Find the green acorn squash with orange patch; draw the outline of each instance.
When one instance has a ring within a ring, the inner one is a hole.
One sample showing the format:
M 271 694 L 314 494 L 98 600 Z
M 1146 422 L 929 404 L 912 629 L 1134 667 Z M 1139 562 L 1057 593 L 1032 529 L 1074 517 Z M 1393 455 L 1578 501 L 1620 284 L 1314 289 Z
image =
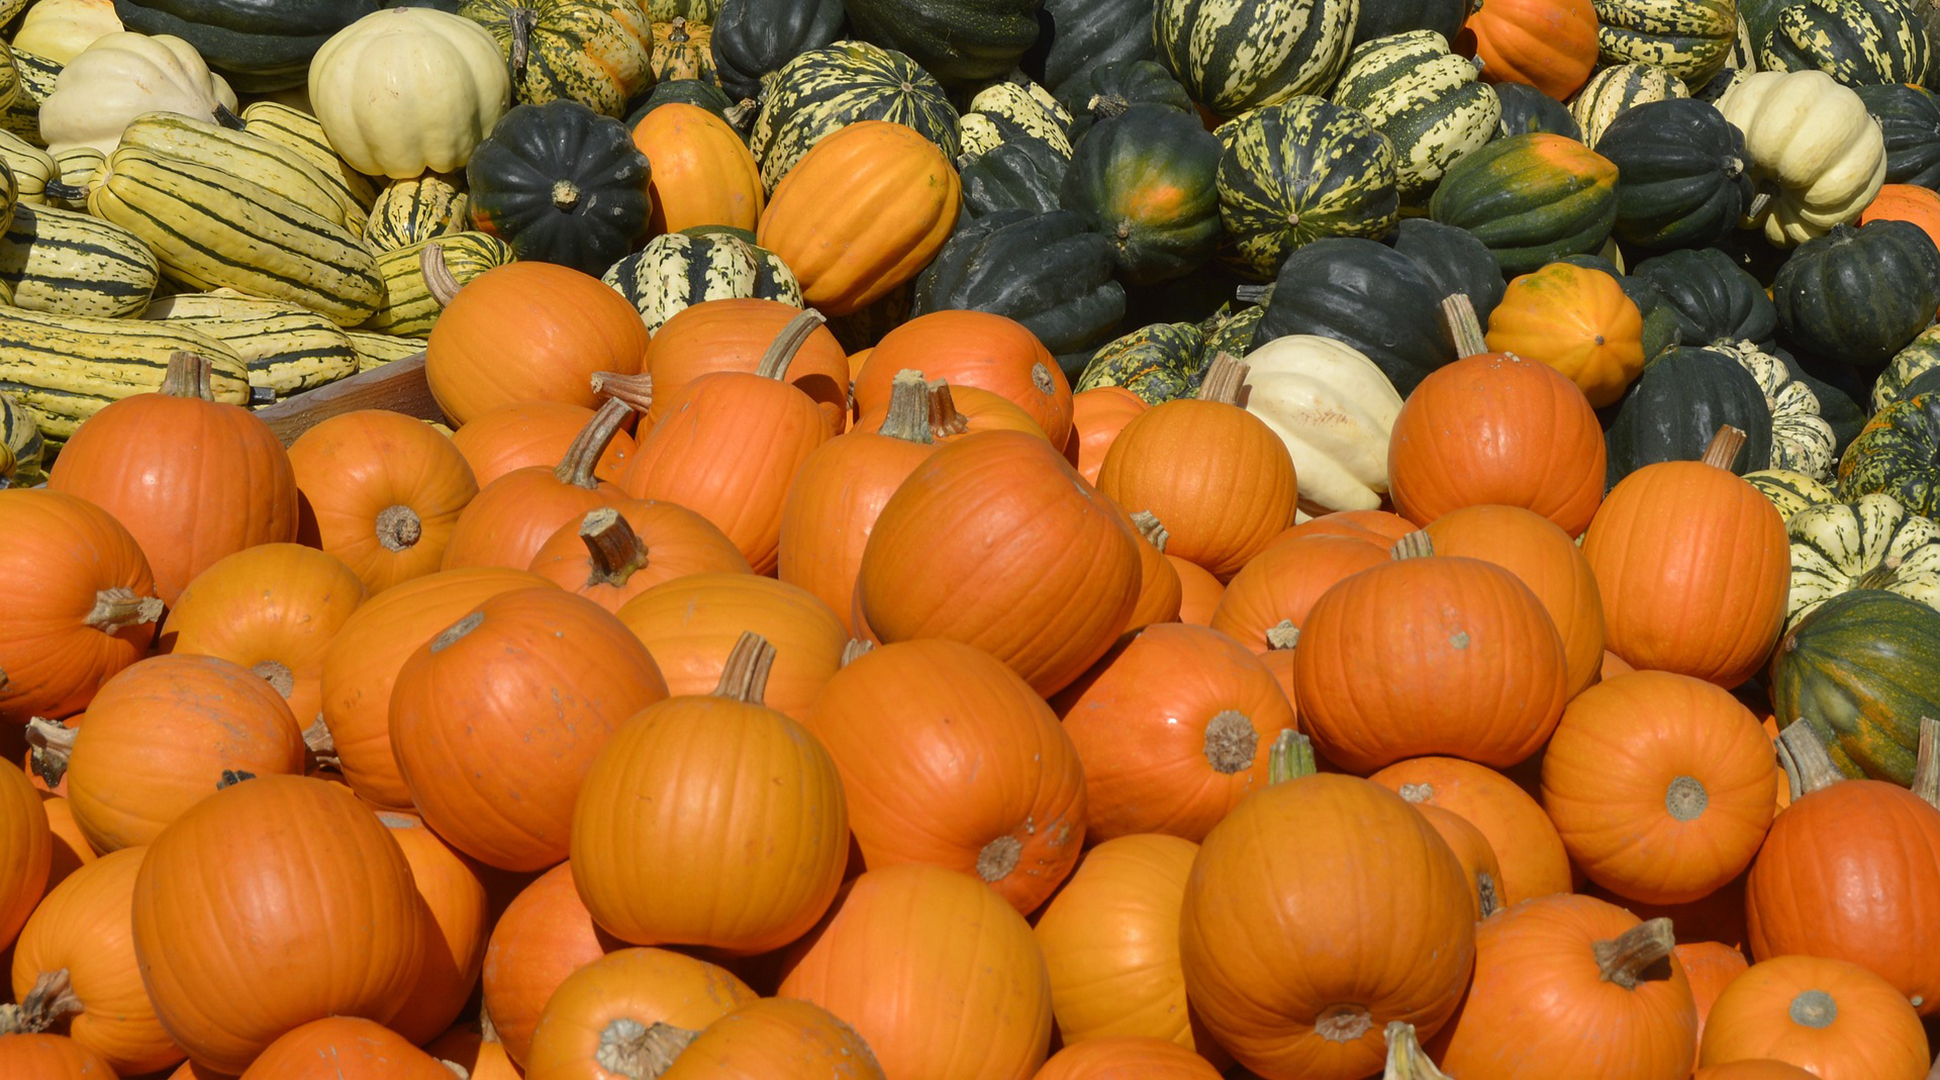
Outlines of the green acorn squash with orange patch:
M 1204 265 L 1214 254 L 1220 234 L 1219 204 L 1215 181 L 1221 155 L 1219 140 L 1205 130 L 1198 118 L 1156 105 L 1136 105 L 1119 115 L 1098 121 L 1078 140 L 1060 192 L 1063 207 L 1088 214 L 1113 246 L 1118 276 L 1127 283 L 1142 284 L 1179 277 Z
M 1595 253 L 1609 236 L 1617 216 L 1617 167 L 1579 142 L 1553 133 L 1537 132 L 1497 139 L 1456 161 L 1446 172 L 1429 205 L 1434 220 L 1468 229 L 1495 254 L 1506 276 L 1521 275 L 1571 255 Z
M 1917 601 L 1880 589 L 1859 589 L 1831 597 L 1786 634 L 1775 651 L 1771 673 L 1771 700 L 1781 725 L 1803 720 L 1812 726 L 1844 773 L 1909 784 L 1914 772 L 1920 720 L 1924 716 L 1940 717 L 1940 690 L 1932 676 L 1940 667 L 1940 613 Z

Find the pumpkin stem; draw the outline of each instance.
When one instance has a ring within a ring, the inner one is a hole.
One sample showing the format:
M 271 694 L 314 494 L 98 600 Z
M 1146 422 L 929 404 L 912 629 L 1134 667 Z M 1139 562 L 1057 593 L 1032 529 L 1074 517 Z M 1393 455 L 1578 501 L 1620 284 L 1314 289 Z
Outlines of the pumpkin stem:
M 591 570 L 586 583 L 587 587 L 598 585 L 623 586 L 633 574 L 647 565 L 648 557 L 646 546 L 629 522 L 614 507 L 600 507 L 588 512 L 582 519 L 578 533 L 588 551 Z
M 1231 354 L 1223 351 L 1216 356 L 1207 369 L 1196 396 L 1198 400 L 1213 401 L 1241 407 L 1245 389 L 1245 381 L 1250 371 L 1250 366 Z
M 840 667 L 845 668 L 862 656 L 872 651 L 876 648 L 874 643 L 865 639 L 855 638 L 845 644 L 840 660 Z
M 227 129 L 241 131 L 246 129 L 246 122 L 239 116 L 225 105 L 218 102 L 213 111 L 213 118 L 221 126 Z
M 1135 512 L 1130 517 L 1133 525 L 1142 538 L 1163 555 L 1169 542 L 1169 533 L 1157 517 L 1149 510 Z
M 514 81 L 523 80 L 529 61 L 531 32 L 536 24 L 537 14 L 532 8 L 515 3 L 509 14 L 510 50 L 509 60 Z
M 1729 425 L 1722 425 L 1709 442 L 1700 460 L 1704 464 L 1727 470 L 1731 469 L 1747 438 L 1745 431 Z
M 85 625 L 110 634 L 141 624 L 159 622 L 165 606 L 159 598 L 139 596 L 126 587 L 114 587 L 98 591 L 94 606 L 82 620 Z
M 1747 210 L 1746 217 L 1750 219 L 1758 219 L 1763 215 L 1766 209 L 1775 197 L 1775 192 L 1769 188 L 1761 185 L 1763 189 L 1756 192 Z
M 1002 880 L 1015 870 L 1022 857 L 1023 843 L 1012 835 L 1005 835 L 996 838 L 986 844 L 980 851 L 976 864 L 977 875 L 988 883 L 995 883 Z
M 291 696 L 294 690 L 294 674 L 288 666 L 278 661 L 266 660 L 252 666 L 252 672 L 267 682 L 286 700 Z
M 257 779 L 257 774 L 244 770 L 225 769 L 220 771 L 216 785 L 216 790 L 220 791 L 246 781 Z
M 1269 784 L 1277 784 L 1313 775 L 1317 769 L 1313 748 L 1309 737 L 1289 727 L 1280 731 L 1269 748 Z
M 760 377 L 782 381 L 795 356 L 814 332 L 826 322 L 826 318 L 814 308 L 807 308 L 792 319 L 773 340 L 757 365 L 755 374 Z
M 33 1034 L 43 1032 L 63 1020 L 82 1013 L 85 1009 L 83 1002 L 74 994 L 68 969 L 63 968 L 53 972 L 40 974 L 32 987 L 18 1005 L 0 1006 L 0 1034 Z
M 591 387 L 593 394 L 624 402 L 643 415 L 652 407 L 654 390 L 652 375 L 645 372 L 630 375 L 614 372 L 597 372 L 591 378 Z
M 159 391 L 163 395 L 209 401 L 216 400 L 212 388 L 213 364 L 208 358 L 187 351 L 178 351 L 171 354 Z
M 905 369 L 898 372 L 892 380 L 887 416 L 877 430 L 879 434 L 911 443 L 930 444 L 934 441 L 930 425 L 930 395 L 928 386 L 921 372 Z
M 376 536 L 381 546 L 391 552 L 402 552 L 415 546 L 422 537 L 422 521 L 413 509 L 400 504 L 387 507 L 376 516 L 374 526 Z
M 1265 639 L 1270 651 L 1291 649 L 1297 647 L 1300 637 L 1300 628 L 1289 619 L 1284 619 L 1265 631 Z
M 969 430 L 968 420 L 959 413 L 954 402 L 953 394 L 946 380 L 939 379 L 929 383 L 930 397 L 930 421 L 933 437 L 939 439 L 966 434 Z
M 1479 320 L 1469 296 L 1465 293 L 1456 293 L 1442 299 L 1439 307 L 1458 359 L 1489 352 Z
M 1418 530 L 1404 536 L 1391 546 L 1391 557 L 1397 560 L 1430 557 L 1435 554 L 1431 535 L 1425 530 Z
M 1911 785 L 1912 792 L 1928 804 L 1940 809 L 1940 720 L 1922 716 L 1920 720 L 1916 764 Z
M 1498 886 L 1493 876 L 1486 871 L 1479 871 L 1477 877 L 1480 916 L 1485 920 L 1502 909 Z
M 1795 799 L 1845 779 L 1831 758 L 1825 745 L 1807 721 L 1799 717 L 1780 732 L 1777 742 L 1777 757 L 1787 776 L 1791 797 Z
M 600 458 L 617 433 L 623 419 L 633 412 L 632 405 L 614 398 L 608 398 L 577 436 L 554 473 L 560 482 L 596 492 L 601 483 L 593 473 Z
M 595 1055 L 596 1064 L 608 1072 L 632 1080 L 652 1080 L 662 1075 L 700 1033 L 660 1022 L 644 1025 L 630 1017 L 612 1019 L 601 1032 Z
M 471 1074 L 469 1070 L 457 1062 L 447 1059 L 435 1059 L 437 1063 L 443 1066 L 448 1070 L 459 1080 L 470 1080 Z
M 340 758 L 335 754 L 334 738 L 320 713 L 309 727 L 304 730 L 303 737 L 306 747 L 319 765 L 336 770 L 341 770 Z
M 1598 964 L 1602 981 L 1613 983 L 1626 990 L 1636 989 L 1648 968 L 1668 960 L 1676 946 L 1670 918 L 1659 917 L 1641 923 L 1613 939 L 1593 943 L 1593 953 Z
M 419 257 L 419 268 L 428 293 L 441 309 L 449 306 L 461 288 L 449 268 L 441 247 L 437 242 L 426 243 Z
M 1256 306 L 1266 303 L 1270 297 L 1273 286 L 1269 284 L 1237 286 L 1234 291 L 1234 295 L 1237 302 L 1244 304 Z
M 762 704 L 768 679 L 776 654 L 775 648 L 759 635 L 751 631 L 744 631 L 732 649 L 714 692 L 715 696 L 758 705 Z
M 1207 723 L 1203 740 L 1203 754 L 1216 772 L 1229 775 L 1250 769 L 1254 763 L 1259 740 L 1258 733 L 1247 716 L 1238 710 L 1228 709 L 1219 712 Z
M 1382 1080 L 1447 1080 L 1447 1076 L 1431 1062 L 1419 1044 L 1417 1033 L 1413 1025 L 1402 1021 L 1393 1021 L 1388 1024 L 1385 1030 L 1387 1049 L 1386 1065 Z
M 44 718 L 34 717 L 29 720 L 24 735 L 31 749 L 29 767 L 50 789 L 58 787 L 65 775 L 78 734 L 78 730 Z

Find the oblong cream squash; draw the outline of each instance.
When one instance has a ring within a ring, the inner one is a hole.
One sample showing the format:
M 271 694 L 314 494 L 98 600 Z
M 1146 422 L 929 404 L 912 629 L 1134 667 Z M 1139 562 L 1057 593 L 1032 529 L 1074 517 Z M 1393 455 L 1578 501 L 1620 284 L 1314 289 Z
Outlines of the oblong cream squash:
M 1299 507 L 1307 514 L 1378 508 L 1388 488 L 1388 451 L 1392 427 L 1403 400 L 1379 368 L 1361 352 L 1337 340 L 1319 335 L 1289 335 L 1271 341 L 1247 353 L 1245 409 L 1266 423 L 1289 448 L 1299 480 Z
M 50 154 L 58 156 L 67 150 L 86 147 L 110 155 L 120 143 L 122 130 L 136 117 L 151 112 L 174 112 L 207 121 L 214 120 L 218 104 L 233 111 L 239 104 L 233 91 L 221 76 L 213 74 L 193 46 L 178 37 L 121 31 L 103 35 L 92 42 L 59 72 L 53 93 L 42 103 L 39 115 L 40 131 Z

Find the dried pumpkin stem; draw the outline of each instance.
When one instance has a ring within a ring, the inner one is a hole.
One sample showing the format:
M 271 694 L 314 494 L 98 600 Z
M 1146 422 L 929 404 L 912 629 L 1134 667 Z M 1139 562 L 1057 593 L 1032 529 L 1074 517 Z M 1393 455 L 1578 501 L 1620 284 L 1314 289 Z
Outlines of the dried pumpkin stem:
M 1477 888 L 1481 918 L 1485 920 L 1502 909 L 1499 888 L 1493 875 L 1484 870 L 1477 873 Z
M 1259 736 L 1249 717 L 1237 710 L 1229 709 L 1218 712 L 1208 723 L 1204 733 L 1202 753 L 1215 772 L 1230 775 L 1251 769 L 1257 752 Z
M 171 355 L 159 389 L 160 393 L 169 396 L 215 401 L 212 385 L 213 363 L 208 358 L 186 351 L 176 351 Z
M 1143 539 L 1161 553 L 1164 553 L 1169 542 L 1169 533 L 1157 517 L 1150 510 L 1134 512 L 1130 517 L 1135 528 Z
M 1291 728 L 1280 730 L 1269 750 L 1269 784 L 1277 784 L 1313 775 L 1317 769 L 1313 748 L 1309 737 Z
M 1426 530 L 1418 530 L 1405 535 L 1391 546 L 1391 558 L 1398 560 L 1414 558 L 1430 557 L 1435 554 L 1432 539 Z
M 111 634 L 141 624 L 158 622 L 164 611 L 164 604 L 159 598 L 138 596 L 133 590 L 125 587 L 114 587 L 97 592 L 94 606 L 83 619 L 84 625 Z
M 825 317 L 814 308 L 808 308 L 792 319 L 773 340 L 757 365 L 755 375 L 781 381 L 798 352 L 816 330 L 826 322 Z
M 624 402 L 642 414 L 646 413 L 652 406 L 654 398 L 654 385 L 651 373 L 626 374 L 615 372 L 598 372 L 591 377 L 590 384 L 594 395 Z
M 1603 981 L 1613 983 L 1627 990 L 1635 990 L 1649 967 L 1670 958 L 1676 943 L 1670 918 L 1659 917 L 1641 923 L 1613 939 L 1595 942 L 1592 949 Z
M 471 1072 L 458 1062 L 437 1057 L 436 1062 L 448 1070 L 459 1080 L 471 1080 Z
M 58 787 L 65 775 L 78 735 L 78 730 L 44 718 L 34 717 L 29 720 L 24 733 L 25 739 L 31 749 L 29 767 L 50 789 Z
M 930 444 L 934 441 L 930 423 L 930 398 L 929 387 L 920 371 L 905 369 L 898 372 L 892 380 L 887 415 L 878 430 L 879 434 L 911 443 Z
M 1922 716 L 1920 720 L 1916 764 L 1911 785 L 1912 792 L 1928 804 L 1940 809 L 1940 720 Z
M 68 969 L 63 968 L 53 972 L 43 972 L 18 1005 L 0 1006 L 0 1035 L 17 1034 L 34 1034 L 46 1031 L 63 1020 L 85 1012 L 84 1004 L 73 991 Z
M 759 635 L 751 631 L 744 631 L 731 651 L 713 695 L 754 704 L 762 704 L 768 679 L 776 654 L 775 648 Z
M 317 718 L 303 731 L 303 738 L 307 749 L 319 765 L 334 770 L 341 770 L 341 762 L 335 751 L 334 738 L 320 712 Z
M 1722 425 L 1713 436 L 1700 459 L 1701 463 L 1727 470 L 1731 469 L 1747 438 L 1745 431 L 1729 425 Z
M 1198 400 L 1211 401 L 1240 406 L 1245 388 L 1245 382 L 1251 367 L 1230 353 L 1222 352 L 1216 356 L 1208 367 L 1196 396 Z
M 604 1071 L 632 1080 L 652 1080 L 662 1075 L 698 1036 L 700 1032 L 676 1027 L 662 1022 L 645 1025 L 631 1018 L 623 1017 L 611 1020 L 601 1032 L 595 1053 L 595 1061 Z
M 1795 799 L 1845 779 L 1831 758 L 1827 749 L 1809 723 L 1800 718 L 1795 720 L 1780 733 L 1777 742 L 1778 760 L 1787 775 L 1791 796 Z
M 840 666 L 845 668 L 862 656 L 874 650 L 876 646 L 873 642 L 858 638 L 854 638 L 845 644 L 840 660 Z
M 978 876 L 989 884 L 1001 881 L 1014 871 L 1021 860 L 1024 844 L 1014 836 L 1004 835 L 991 840 L 980 850 L 976 865 Z
M 251 667 L 252 672 L 269 684 L 286 700 L 293 694 L 295 687 L 294 673 L 286 664 L 273 660 L 265 660 Z
M 939 379 L 929 383 L 930 401 L 930 426 L 934 439 L 941 439 L 966 434 L 969 429 L 967 419 L 958 412 L 952 392 L 946 380 Z
M 509 58 L 512 76 L 515 81 L 523 79 L 529 63 L 531 34 L 536 24 L 537 14 L 534 9 L 521 5 L 513 5 L 509 13 L 509 26 L 510 40 Z
M 596 585 L 623 586 L 633 574 L 648 564 L 648 552 L 646 546 L 628 521 L 613 507 L 600 507 L 586 513 L 581 522 L 578 534 L 588 550 L 591 569 L 586 583 L 588 587 Z
M 1284 619 L 1266 631 L 1265 638 L 1269 650 L 1274 651 L 1296 648 L 1300 638 L 1300 628 L 1288 620 Z
M 1760 218 L 1775 197 L 1775 192 L 1767 188 L 1756 192 L 1747 210 L 1746 217 L 1752 219 Z
M 1095 94 L 1086 102 L 1086 108 L 1096 119 L 1106 119 L 1122 115 L 1129 109 L 1130 103 L 1124 96 L 1113 94 Z
M 617 433 L 623 420 L 634 411 L 631 405 L 616 399 L 608 399 L 576 437 L 559 465 L 554 468 L 555 475 L 561 482 L 592 491 L 598 490 L 600 483 L 594 472 L 601 457 Z
M 1435 1066 L 1422 1049 L 1414 1025 L 1400 1021 L 1392 1021 L 1385 1028 L 1387 1055 L 1383 1080 L 1447 1080 L 1446 1075 Z
M 400 504 L 388 506 L 375 517 L 374 530 L 380 545 L 389 551 L 398 552 L 409 550 L 421 540 L 423 530 L 421 517 L 411 508 Z
M 419 256 L 419 269 L 428 293 L 441 309 L 449 306 L 460 290 L 460 286 L 450 269 L 440 244 L 432 242 L 426 244 Z
M 1458 358 L 1464 358 L 1489 352 L 1479 318 L 1467 293 L 1454 293 L 1444 298 L 1439 305 L 1442 317 Z

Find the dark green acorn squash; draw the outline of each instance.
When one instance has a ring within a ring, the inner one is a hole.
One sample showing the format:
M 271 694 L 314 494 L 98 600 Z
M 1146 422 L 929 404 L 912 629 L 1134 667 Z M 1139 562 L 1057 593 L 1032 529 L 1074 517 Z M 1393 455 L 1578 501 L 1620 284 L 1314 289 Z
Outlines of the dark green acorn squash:
M 1441 324 L 1436 287 L 1411 259 L 1379 242 L 1357 238 L 1328 238 L 1306 246 L 1289 257 L 1275 283 L 1254 337 L 1255 346 L 1291 334 L 1312 334 L 1335 338 L 1357 349 L 1375 363 L 1404 398 L 1431 372 L 1456 358 Z
M 506 113 L 474 151 L 465 170 L 475 227 L 508 242 L 519 259 L 554 262 L 598 277 L 644 237 L 650 206 L 648 160 L 634 145 L 625 124 L 572 101 L 558 100 L 541 105 L 518 105 Z
M 1928 393 L 1902 398 L 1876 414 L 1844 453 L 1839 465 L 1839 492 L 1848 502 L 1862 495 L 1876 492 L 1891 495 L 1910 511 L 1928 517 L 1940 517 L 1940 394 Z
M 1205 334 L 1192 323 L 1157 323 L 1135 330 L 1102 346 L 1088 360 L 1074 382 L 1074 392 L 1116 385 L 1136 394 L 1150 406 L 1193 395 L 1203 375 Z
M 979 217 L 1003 210 L 1021 210 L 1040 213 L 1059 208 L 1059 195 L 1068 163 L 1040 140 L 1006 141 L 975 157 L 964 155 L 957 163 L 962 192 L 963 212 L 970 217 Z
M 1503 82 L 1494 84 L 1502 109 L 1497 134 L 1502 138 L 1539 132 L 1559 135 L 1580 142 L 1583 135 L 1575 119 L 1561 102 L 1526 84 Z
M 1290 253 L 1301 246 L 1328 236 L 1381 237 L 1390 231 L 1399 217 L 1397 166 L 1392 146 L 1361 113 L 1304 95 L 1279 105 L 1265 106 L 1220 126 L 1215 132 L 1223 148 L 1217 179 L 1225 244 L 1221 257 L 1240 275 L 1259 281 L 1271 280 Z
M 1940 298 L 1940 250 L 1919 226 L 1898 220 L 1877 220 L 1857 229 L 1844 224 L 1799 246 L 1777 274 L 1773 288 L 1774 304 L 1785 339 L 1806 351 L 1854 368 L 1876 368 L 1932 323 Z
M 1612 277 L 1638 310 L 1643 323 L 1640 338 L 1646 360 L 1653 358 L 1673 347 L 1683 343 L 1677 316 L 1665 299 L 1646 280 L 1623 274 L 1613 262 L 1599 255 L 1572 255 L 1559 261 L 1598 270 Z
M 1039 33 L 1037 14 L 1040 0 L 844 0 L 856 36 L 908 55 L 948 88 L 1000 77 L 1016 67 Z
M 1460 292 L 1468 295 L 1483 327 L 1504 294 L 1505 284 L 1498 262 L 1486 246 L 1465 230 L 1424 218 L 1403 218 L 1390 241 L 1393 247 L 1414 262 L 1428 280 L 1435 296 L 1444 297 Z
M 842 0 L 722 0 L 712 31 L 710 48 L 723 88 L 736 100 L 759 97 L 763 77 L 780 69 L 798 55 L 830 44 L 840 37 L 845 13 Z
M 1468 4 L 1462 0 L 1363 0 L 1355 28 L 1352 44 L 1356 46 L 1371 41 L 1415 30 L 1430 30 L 1439 34 L 1447 41 L 1454 41 L 1468 13 Z
M 1802 719 L 1811 726 L 1843 773 L 1908 785 L 1913 779 L 1921 718 L 1940 713 L 1940 613 L 1915 600 L 1881 589 L 1857 589 L 1830 598 L 1785 635 L 1774 652 L 1769 689 L 1775 714 L 1792 722 Z
M 1784 72 L 1820 69 L 1847 86 L 1922 82 L 1927 77 L 1932 47 L 1916 9 L 1907 0 L 1787 0 L 1770 33 L 1761 43 L 1759 69 Z
M 1203 325 L 1222 311 L 1231 309 L 1240 288 L 1253 288 L 1217 262 L 1213 262 L 1190 274 L 1177 278 L 1146 284 L 1126 284 L 1127 317 L 1120 331 L 1128 331 L 1142 325 L 1157 323 L 1188 322 Z
M 1649 283 L 1667 302 L 1678 323 L 1682 343 L 1700 347 L 1719 341 L 1749 340 L 1766 351 L 1776 342 L 1777 316 L 1773 303 L 1753 277 L 1722 252 L 1711 249 L 1666 252 L 1638 263 L 1632 275 Z
M 1112 274 L 1114 263 L 1110 241 L 1090 229 L 1083 214 L 1060 210 L 1037 215 L 1024 211 L 1003 211 L 959 222 L 954 234 L 916 281 L 912 313 L 918 315 L 940 310 L 975 310 L 1004 315 L 1028 327 L 1059 360 L 1068 375 L 1076 375 L 1097 345 L 1111 337 L 1125 313 L 1125 293 Z
M 1617 213 L 1617 168 L 1613 163 L 1571 139 L 1547 133 L 1533 133 L 1496 140 L 1452 164 L 1429 204 L 1433 219 L 1467 229 L 1493 251 L 1507 276 L 1529 273 L 1567 255 L 1598 251 L 1611 232 Z
M 702 79 L 674 79 L 658 82 L 652 89 L 630 112 L 624 121 L 630 131 L 651 111 L 663 105 L 677 103 L 693 105 L 706 110 L 736 128 L 731 112 L 736 105 L 719 86 Z
M 761 167 L 762 182 L 771 190 L 813 145 L 832 132 L 859 120 L 882 120 L 906 125 L 928 138 L 953 162 L 961 150 L 961 121 L 938 82 L 908 56 L 861 41 L 845 40 L 800 54 L 764 81 L 761 112 L 749 137 L 750 147 Z
M 1754 195 L 1742 134 L 1709 103 L 1686 99 L 1674 99 L 1637 106 L 1619 115 L 1597 143 L 1597 152 L 1618 166 L 1616 236 L 1623 243 L 1654 251 L 1707 246 L 1735 229 Z
M 1058 90 L 1057 99 L 1073 119 L 1069 134 L 1074 144 L 1096 120 L 1122 114 L 1135 105 L 1149 105 L 1163 107 L 1198 119 L 1197 109 L 1185 90 L 1161 65 L 1149 60 L 1102 63 L 1066 81 Z
M 1881 127 L 1887 154 L 1886 182 L 1918 185 L 1930 188 L 1940 188 L 1940 101 L 1930 92 L 1917 86 L 1886 84 L 1861 86 L 1855 89 Z
M 1159 60 L 1179 79 L 1193 99 L 1219 117 L 1238 117 L 1251 110 L 1302 95 L 1323 93 L 1338 75 L 1350 48 L 1359 11 L 1364 5 L 1358 0 L 1299 0 L 1295 2 L 1260 2 L 1256 0 L 1157 0 L 1153 27 Z
M 1119 277 L 1127 283 L 1144 284 L 1179 277 L 1205 264 L 1213 255 L 1221 232 L 1215 180 L 1221 153 L 1220 145 L 1197 118 L 1158 106 L 1141 105 L 1094 124 L 1076 144 L 1061 190 L 1062 207 L 1087 214 L 1113 246 Z
M 305 85 L 311 58 L 333 34 L 380 7 L 374 0 L 330 0 L 326 2 L 291 2 L 287 0 L 115 0 L 113 7 L 126 30 L 151 35 L 170 35 L 189 42 L 212 70 L 222 73 L 236 91 L 250 93 L 276 91 Z
M 1607 485 L 1611 487 L 1639 468 L 1661 462 L 1698 460 L 1720 426 L 1729 424 L 1747 433 L 1746 445 L 1732 466 L 1738 475 L 1769 468 L 1772 448 L 1772 418 L 1764 394 L 1755 378 L 1732 356 L 1708 349 L 1677 346 L 1647 364 L 1637 381 L 1625 392 L 1606 431 Z
M 1035 45 L 1026 53 L 1023 68 L 1035 81 L 1058 93 L 1066 82 L 1101 64 L 1155 59 L 1157 55 L 1152 27 L 1154 0 L 1044 0 L 1038 12 L 1039 32 Z

